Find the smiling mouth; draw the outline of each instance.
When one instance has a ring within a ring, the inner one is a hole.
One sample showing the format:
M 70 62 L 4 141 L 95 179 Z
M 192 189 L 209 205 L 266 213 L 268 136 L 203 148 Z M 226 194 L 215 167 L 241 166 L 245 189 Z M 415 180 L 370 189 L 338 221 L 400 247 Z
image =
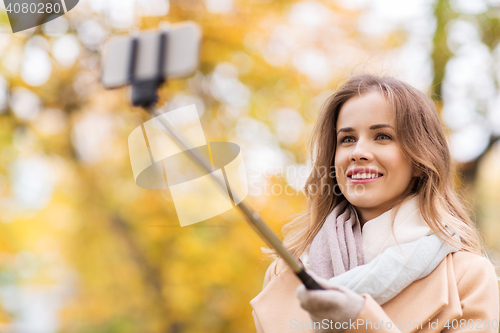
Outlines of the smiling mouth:
M 363 180 L 380 178 L 384 174 L 366 173 L 360 173 L 356 174 L 348 176 L 348 178 L 352 179 L 353 180 Z

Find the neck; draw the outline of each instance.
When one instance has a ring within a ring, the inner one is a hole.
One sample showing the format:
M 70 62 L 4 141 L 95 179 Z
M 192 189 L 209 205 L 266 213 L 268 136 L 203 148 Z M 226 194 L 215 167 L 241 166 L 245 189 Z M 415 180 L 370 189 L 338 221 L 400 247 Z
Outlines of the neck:
M 383 214 L 387 209 L 374 208 L 370 208 L 354 207 L 357 213 L 360 222 L 361 228 L 368 221 L 377 217 Z
M 373 219 L 381 215 L 392 208 L 395 203 L 393 200 L 390 204 L 386 203 L 380 206 L 374 207 L 364 208 L 366 207 L 359 207 L 354 206 L 355 209 L 357 213 L 360 222 L 361 228 L 368 221 Z M 410 198 L 413 196 L 409 195 L 411 196 L 407 196 L 400 202 L 397 204 L 401 204 L 404 202 L 408 200 L 408 198 Z

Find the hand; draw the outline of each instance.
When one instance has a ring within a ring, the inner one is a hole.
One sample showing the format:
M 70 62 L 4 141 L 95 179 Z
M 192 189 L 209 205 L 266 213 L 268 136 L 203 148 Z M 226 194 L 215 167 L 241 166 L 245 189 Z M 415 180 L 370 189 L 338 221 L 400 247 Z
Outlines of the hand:
M 297 288 L 295 293 L 299 300 L 302 308 L 308 312 L 313 322 L 319 322 L 315 327 L 315 332 L 330 332 L 341 333 L 348 327 L 349 321 L 355 321 L 361 310 L 364 304 L 365 299 L 360 295 L 343 286 L 335 284 L 312 273 L 308 272 L 314 280 L 326 290 L 309 290 L 302 284 Z M 338 321 L 337 329 L 335 325 Z M 346 322 L 347 324 L 341 325 Z

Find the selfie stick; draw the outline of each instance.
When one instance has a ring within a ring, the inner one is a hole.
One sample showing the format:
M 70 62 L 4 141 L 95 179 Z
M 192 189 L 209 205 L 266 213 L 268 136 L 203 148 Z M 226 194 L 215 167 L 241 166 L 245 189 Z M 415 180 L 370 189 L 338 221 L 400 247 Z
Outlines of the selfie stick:
M 183 132 L 177 129 L 174 123 L 167 117 L 159 117 L 162 113 L 155 106 L 158 98 L 157 91 L 166 80 L 163 72 L 168 34 L 168 29 L 162 29 L 159 39 L 159 46 L 158 68 L 156 78 L 145 80 L 137 80 L 134 76 L 137 57 L 139 46 L 139 40 L 136 35 L 132 39 L 130 63 L 129 64 L 129 81 L 132 86 L 132 105 L 144 108 L 154 117 L 160 122 L 171 138 L 183 150 L 201 167 L 209 174 L 222 190 L 227 191 L 226 183 L 212 172 L 211 164 L 207 161 L 206 157 L 197 150 L 193 149 L 195 146 Z M 263 222 L 258 213 L 242 200 L 238 200 L 236 193 L 232 193 L 234 202 L 240 202 L 237 206 L 246 217 L 250 224 L 257 233 L 268 245 L 276 250 L 306 287 L 308 289 L 323 289 L 304 269 L 303 264 L 293 257 L 289 251 L 285 249 L 282 243 L 268 226 Z

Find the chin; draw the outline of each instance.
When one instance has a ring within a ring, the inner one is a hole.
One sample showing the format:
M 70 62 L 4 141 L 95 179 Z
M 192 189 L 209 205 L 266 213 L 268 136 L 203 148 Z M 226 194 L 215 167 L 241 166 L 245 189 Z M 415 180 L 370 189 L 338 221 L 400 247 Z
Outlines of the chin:
M 346 196 L 345 195 L 346 198 L 353 206 L 366 209 L 373 208 L 377 207 L 383 204 L 385 201 L 382 199 L 380 194 L 360 194 L 362 195 Z

